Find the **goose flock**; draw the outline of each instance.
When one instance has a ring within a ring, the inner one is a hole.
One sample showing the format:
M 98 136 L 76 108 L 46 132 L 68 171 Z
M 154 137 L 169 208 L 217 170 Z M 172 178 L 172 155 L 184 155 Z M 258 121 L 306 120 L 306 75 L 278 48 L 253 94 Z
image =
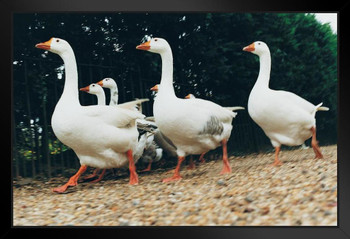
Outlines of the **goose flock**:
M 139 160 L 149 165 L 144 171 L 150 171 L 152 162 L 160 161 L 164 154 L 171 157 L 176 157 L 178 162 L 172 176 L 162 180 L 165 182 L 181 180 L 180 167 L 186 156 L 200 155 L 200 161 L 204 161 L 203 157 L 208 151 L 213 150 L 221 146 L 223 167 L 220 174 L 227 174 L 232 172 L 228 158 L 227 145 L 232 129 L 232 121 L 237 115 L 237 110 L 245 110 L 242 106 L 224 107 L 211 101 L 197 98 L 192 93 L 184 98 L 177 98 L 173 83 L 173 57 L 171 48 L 168 42 L 164 39 L 156 37 L 137 46 L 136 49 L 159 54 L 162 62 L 161 79 L 159 84 L 151 88 L 156 94 L 153 107 L 154 116 L 146 117 L 142 113 L 142 103 L 150 99 L 138 99 L 130 102 L 118 103 L 118 89 L 116 81 L 111 78 L 106 78 L 79 89 L 97 97 L 97 105 L 82 106 L 79 101 L 78 75 L 76 59 L 72 48 L 68 42 L 62 39 L 54 37 L 48 41 L 36 44 L 36 47 L 59 55 L 65 64 L 65 80 L 63 92 L 53 112 L 51 124 L 56 137 L 63 143 L 73 149 L 79 159 L 81 165 L 77 173 L 70 178 L 67 183 L 51 190 L 57 193 L 63 193 L 70 187 L 76 186 L 79 178 L 89 167 L 95 168 L 92 174 L 85 178 L 97 178 L 92 182 L 101 181 L 106 169 L 121 168 L 128 168 L 130 172 L 129 184 L 134 185 L 139 183 L 135 165 Z M 274 166 L 281 165 L 279 154 L 281 145 L 294 146 L 303 144 L 307 139 L 312 138 L 311 145 L 315 153 L 316 158 L 323 158 L 316 136 L 316 124 L 315 115 L 317 111 L 328 111 L 327 107 L 322 106 L 322 103 L 315 105 L 290 92 L 270 89 L 269 84 L 271 65 L 271 57 L 269 49 L 266 43 L 257 41 L 243 48 L 243 51 L 250 52 L 257 55 L 260 61 L 260 71 L 256 82 L 249 96 L 248 103 L 248 112 L 250 116 L 263 130 L 275 149 L 275 157 Z M 110 89 L 110 102 L 106 106 L 106 97 L 103 88 Z M 99 169 L 103 172 L 98 175 Z

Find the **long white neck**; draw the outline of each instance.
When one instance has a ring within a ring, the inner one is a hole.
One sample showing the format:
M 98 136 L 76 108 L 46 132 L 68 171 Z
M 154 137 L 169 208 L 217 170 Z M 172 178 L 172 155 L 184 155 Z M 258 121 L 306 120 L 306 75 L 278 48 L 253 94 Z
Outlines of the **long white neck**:
M 114 106 L 112 105 L 117 105 L 118 103 L 118 91 L 117 87 L 112 87 L 114 88 L 110 88 L 110 101 L 109 105 Z
M 64 88 L 63 92 L 59 101 L 67 103 L 71 105 L 80 105 L 79 99 L 78 84 L 78 77 L 76 61 L 74 53 L 72 49 L 69 50 L 60 55 L 64 62 L 65 70 L 65 81 Z
M 164 51 L 160 53 L 162 62 L 162 71 L 161 80 L 160 84 L 161 90 L 159 93 L 163 92 L 169 96 L 173 96 L 176 97 L 175 94 L 173 84 L 173 58 L 171 49 L 170 47 Z
M 264 53 L 259 56 L 260 62 L 260 68 L 258 77 L 256 82 L 254 86 L 255 89 L 255 87 L 264 88 L 269 88 L 269 84 L 271 68 L 271 58 L 270 53 L 269 51 Z
M 99 92 L 95 94 L 97 98 L 97 105 L 106 105 L 106 98 L 104 92 Z

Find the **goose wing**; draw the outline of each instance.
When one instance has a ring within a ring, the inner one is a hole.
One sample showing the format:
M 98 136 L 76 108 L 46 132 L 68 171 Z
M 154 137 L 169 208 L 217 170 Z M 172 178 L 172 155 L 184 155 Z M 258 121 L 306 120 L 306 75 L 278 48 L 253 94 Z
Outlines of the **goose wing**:
M 145 116 L 137 111 L 135 110 L 124 109 L 124 108 L 116 106 L 110 107 L 112 106 L 86 106 L 88 107 L 84 107 L 84 110 L 85 116 L 98 122 L 107 124 L 112 125 L 119 128 L 128 127 L 134 123 L 136 119 L 143 119 Z

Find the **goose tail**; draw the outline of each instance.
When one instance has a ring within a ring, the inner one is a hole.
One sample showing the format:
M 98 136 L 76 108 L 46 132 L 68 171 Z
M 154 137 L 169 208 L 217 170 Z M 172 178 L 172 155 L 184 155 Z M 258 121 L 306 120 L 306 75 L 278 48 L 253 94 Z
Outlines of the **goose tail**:
M 148 101 L 150 100 L 148 98 L 144 98 L 142 99 L 138 99 L 133 101 L 120 104 L 118 104 L 118 107 L 126 109 L 140 111 L 140 107 L 138 106 L 142 105 L 140 104 Z
M 113 107 L 117 107 L 123 110 L 125 110 L 126 115 L 127 114 L 135 120 L 138 119 L 144 119 L 146 116 L 140 112 L 138 108 L 137 109 L 137 105 L 147 101 L 149 101 L 150 100 L 146 98 L 144 99 L 134 100 L 134 101 L 123 103 Z
M 245 110 L 245 108 L 240 106 L 237 106 L 233 107 L 223 107 L 231 111 L 241 110 Z
M 316 111 L 327 111 L 330 109 L 328 107 L 324 106 L 322 106 L 323 103 L 322 102 L 315 107 Z

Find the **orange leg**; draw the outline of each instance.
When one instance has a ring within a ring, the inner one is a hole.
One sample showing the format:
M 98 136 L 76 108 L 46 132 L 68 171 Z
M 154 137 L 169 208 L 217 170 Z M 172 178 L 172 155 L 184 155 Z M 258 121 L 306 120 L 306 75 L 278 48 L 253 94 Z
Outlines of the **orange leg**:
M 223 168 L 221 172 L 220 173 L 220 174 L 224 174 L 231 173 L 232 172 L 231 167 L 228 161 L 227 150 L 227 140 L 225 139 L 223 140 L 222 140 L 223 156 Z
M 101 181 L 106 171 L 106 169 L 103 169 L 102 173 L 100 174 L 98 178 L 90 182 L 91 183 L 95 183 Z
M 98 175 L 99 170 L 97 167 L 93 172 L 93 173 L 85 177 L 84 176 L 84 180 L 85 180 L 97 177 Z
M 188 170 L 192 170 L 195 169 L 195 165 L 193 160 L 193 156 L 191 154 L 190 159 L 190 163 L 187 168 Z
M 129 164 L 130 178 L 129 183 L 130 185 L 134 185 L 138 184 L 138 176 L 136 172 L 136 168 L 134 163 L 132 150 L 128 150 L 127 152 L 127 156 L 129 160 Z
M 275 160 L 273 164 L 271 165 L 274 166 L 278 166 L 282 165 L 282 162 L 280 161 L 278 155 L 279 157 L 280 147 L 275 147 Z
M 322 159 L 323 157 L 322 153 L 321 152 L 320 148 L 318 144 L 318 141 L 316 139 L 316 130 L 313 126 L 311 129 L 312 133 L 312 139 L 311 144 L 313 149 L 315 153 L 315 158 Z
M 146 169 L 145 169 L 140 172 L 147 172 L 151 171 L 151 167 L 152 161 L 151 159 Z
M 86 165 L 81 165 L 81 166 L 77 173 L 71 177 L 67 183 L 62 186 L 55 188 L 52 189 L 53 192 L 62 193 L 66 191 L 69 186 L 76 186 L 78 183 L 78 179 L 82 173 L 83 174 L 86 171 L 87 167 Z
M 179 173 L 181 164 L 184 161 L 185 157 L 183 156 L 179 156 L 178 159 L 178 163 L 174 171 L 174 175 L 173 176 L 169 178 L 163 179 L 163 182 L 167 182 L 179 180 L 182 178 Z
M 202 164 L 203 163 L 205 162 L 204 155 L 207 153 L 202 153 L 199 158 L 199 160 Z

